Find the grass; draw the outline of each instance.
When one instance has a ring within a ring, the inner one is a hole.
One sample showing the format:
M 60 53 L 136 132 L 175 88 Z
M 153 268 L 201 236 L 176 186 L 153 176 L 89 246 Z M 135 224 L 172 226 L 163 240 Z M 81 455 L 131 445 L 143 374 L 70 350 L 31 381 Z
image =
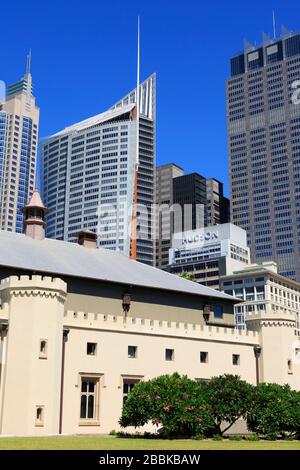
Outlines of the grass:
M 46 437 L 14 437 L 10 438 L 0 437 L 0 450 L 300 450 L 300 441 L 260 441 L 256 442 L 227 440 L 219 441 L 207 440 L 203 441 L 187 440 L 170 440 L 148 439 L 130 439 L 99 435 L 88 436 L 68 436 Z

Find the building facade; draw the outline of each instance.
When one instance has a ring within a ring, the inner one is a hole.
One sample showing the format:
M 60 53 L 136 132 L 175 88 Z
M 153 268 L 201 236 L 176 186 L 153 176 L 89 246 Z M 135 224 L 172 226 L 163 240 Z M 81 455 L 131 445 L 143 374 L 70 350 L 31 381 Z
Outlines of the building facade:
M 25 76 L 19 81 L 8 86 L 5 100 L 0 103 L 0 228 L 4 230 L 13 231 L 22 233 L 23 229 L 23 216 L 21 210 L 34 190 L 38 140 L 39 109 L 36 105 L 32 90 L 32 79 L 28 63 Z
M 156 267 L 163 269 L 168 265 L 169 259 L 169 250 L 171 247 L 171 238 L 174 231 L 174 220 L 170 212 L 170 207 L 173 206 L 174 202 L 173 179 L 184 174 L 184 170 L 174 163 L 168 164 L 162 165 L 156 168 L 156 203 L 157 207 L 156 220 Z
M 231 274 L 234 270 L 239 269 L 250 263 L 250 251 L 247 245 L 247 238 L 245 230 L 230 223 L 196 230 L 173 234 L 172 247 L 169 252 L 169 262 L 168 271 L 175 274 L 179 275 L 183 273 L 188 273 L 192 275 L 196 282 L 216 289 L 220 288 L 219 282 L 221 277 L 227 274 Z
M 155 230 L 156 236 L 156 267 L 162 269 L 166 269 L 169 261 L 169 251 L 173 234 L 206 226 L 210 226 L 222 223 L 226 223 L 230 222 L 230 205 L 229 200 L 224 196 L 223 189 L 223 183 L 213 178 L 206 178 L 196 173 L 184 175 L 184 169 L 175 164 L 166 164 L 156 168 L 156 226 Z
M 300 284 L 288 278 L 282 276 L 278 274 L 277 264 L 274 262 L 265 262 L 261 264 L 252 264 L 241 269 L 237 269 L 230 275 L 221 278 L 221 290 L 240 299 L 240 303 L 235 305 L 235 311 L 236 325 L 238 329 L 244 329 L 252 322 L 254 315 L 269 314 L 285 315 L 292 317 L 295 321 L 295 328 L 294 332 L 297 337 L 300 335 L 300 319 L 299 315 L 300 311 Z
M 139 381 L 177 372 L 196 380 L 206 380 L 214 376 L 226 373 L 236 374 L 250 383 L 266 382 L 289 383 L 294 389 L 300 390 L 300 365 L 295 358 L 300 348 L 299 338 L 294 335 L 296 322 L 293 316 L 274 311 L 263 317 L 258 313 L 252 320 L 252 330 L 239 331 L 234 328 L 233 315 L 234 297 L 177 277 L 158 269 L 133 261 L 119 253 L 97 247 L 95 233 L 81 232 L 80 241 L 81 245 L 44 238 L 44 207 L 36 191 L 24 210 L 26 215 L 24 235 L 0 231 L 0 431 L 4 435 L 36 435 L 108 433 L 113 429 L 118 430 L 123 404 L 132 388 Z M 141 430 L 155 430 L 150 423 Z M 209 323 L 213 317 L 215 326 Z
M 174 232 L 179 232 L 196 229 L 207 225 L 207 213 L 206 180 L 205 178 L 197 173 L 192 173 L 184 175 L 178 177 L 173 180 L 173 190 L 174 204 L 181 206 L 182 216 L 180 217 L 175 217 L 174 222 Z
M 279 273 L 300 282 L 300 220 L 299 216 L 300 166 L 299 136 L 300 122 L 300 107 L 297 88 L 300 75 L 300 35 L 283 30 L 281 38 L 271 39 L 264 35 L 263 42 L 260 46 L 253 46 L 246 41 L 244 51 L 231 58 L 231 76 L 227 81 L 226 91 L 227 95 L 227 121 L 232 222 L 244 228 L 248 233 L 248 241 L 254 262 L 273 260 L 277 262 Z
M 42 165 L 42 186 L 43 198 L 49 210 L 47 218 L 47 237 L 73 242 L 77 240 L 79 231 L 83 229 L 89 229 L 97 232 L 100 246 L 121 252 L 129 256 L 131 233 L 130 226 L 132 217 L 134 190 L 134 175 L 137 158 L 137 136 L 136 89 L 109 110 L 101 114 L 69 127 L 58 133 L 43 140 L 41 145 Z M 140 86 L 139 147 L 139 164 L 137 184 L 138 223 L 137 260 L 153 266 L 154 260 L 154 251 L 152 231 L 152 207 L 154 200 L 155 140 L 156 110 L 155 112 L 156 77 L 153 75 Z
M 224 196 L 223 183 L 222 183 L 214 178 L 209 178 L 206 180 L 207 218 L 207 225 L 210 226 L 227 223 L 231 222 L 230 221 L 230 203 L 229 199 Z

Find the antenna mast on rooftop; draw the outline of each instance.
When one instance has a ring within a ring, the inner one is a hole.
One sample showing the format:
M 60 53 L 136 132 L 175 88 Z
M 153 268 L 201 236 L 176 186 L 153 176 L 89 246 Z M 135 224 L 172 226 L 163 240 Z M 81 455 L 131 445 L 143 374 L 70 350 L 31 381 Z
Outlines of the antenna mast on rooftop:
M 276 28 L 275 17 L 275 13 L 273 9 L 272 14 L 273 30 L 273 37 L 275 40 L 276 36 Z

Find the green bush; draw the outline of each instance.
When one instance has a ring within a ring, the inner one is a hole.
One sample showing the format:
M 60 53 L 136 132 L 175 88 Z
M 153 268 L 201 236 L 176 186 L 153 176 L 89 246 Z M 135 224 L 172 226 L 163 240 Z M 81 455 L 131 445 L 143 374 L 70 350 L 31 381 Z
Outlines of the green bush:
M 240 441 L 242 440 L 242 436 L 238 435 L 231 435 L 233 436 L 229 436 L 229 440 L 236 441 Z
M 109 435 L 114 436 L 118 435 L 117 434 L 116 429 L 115 431 L 114 429 L 110 431 Z
M 205 439 L 205 435 L 201 434 L 196 434 L 198 435 L 192 436 L 193 441 L 194 440 L 201 440 Z
M 215 432 L 222 435 L 231 428 L 234 423 L 240 418 L 245 417 L 247 411 L 251 405 L 251 402 L 253 394 L 253 386 L 240 379 L 240 377 L 235 375 L 225 374 L 211 379 L 205 385 L 208 394 L 210 405 L 210 409 L 215 425 Z
M 244 436 L 244 440 L 249 441 L 259 441 L 260 439 L 260 437 L 259 436 L 255 434 L 250 434 L 252 435 Z
M 213 440 L 216 441 L 222 441 L 223 439 L 223 437 L 219 434 L 214 434 L 212 437 Z
M 187 437 L 203 434 L 207 434 L 213 427 L 213 422 L 210 411 L 206 389 L 202 384 L 176 373 L 172 375 L 164 375 L 152 380 L 139 382 L 128 395 L 128 397 L 123 407 L 122 417 L 120 419 L 120 425 L 123 427 L 132 426 L 136 427 L 144 425 L 150 421 L 159 427 L 160 436 Z
M 300 430 L 300 393 L 291 389 L 289 385 L 267 384 L 263 383 L 255 387 L 253 399 L 247 415 L 247 423 L 249 430 L 262 435 L 269 439 L 274 440 L 280 437 L 295 434 Z

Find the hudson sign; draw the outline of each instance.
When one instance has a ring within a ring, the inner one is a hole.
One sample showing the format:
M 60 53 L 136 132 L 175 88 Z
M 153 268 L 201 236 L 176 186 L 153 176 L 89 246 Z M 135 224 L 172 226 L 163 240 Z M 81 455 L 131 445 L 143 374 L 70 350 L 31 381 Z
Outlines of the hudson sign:
M 187 235 L 183 235 L 182 242 L 183 245 L 187 245 L 197 243 L 201 243 L 216 240 L 220 237 L 218 231 L 207 231 L 205 232 L 199 232 Z

